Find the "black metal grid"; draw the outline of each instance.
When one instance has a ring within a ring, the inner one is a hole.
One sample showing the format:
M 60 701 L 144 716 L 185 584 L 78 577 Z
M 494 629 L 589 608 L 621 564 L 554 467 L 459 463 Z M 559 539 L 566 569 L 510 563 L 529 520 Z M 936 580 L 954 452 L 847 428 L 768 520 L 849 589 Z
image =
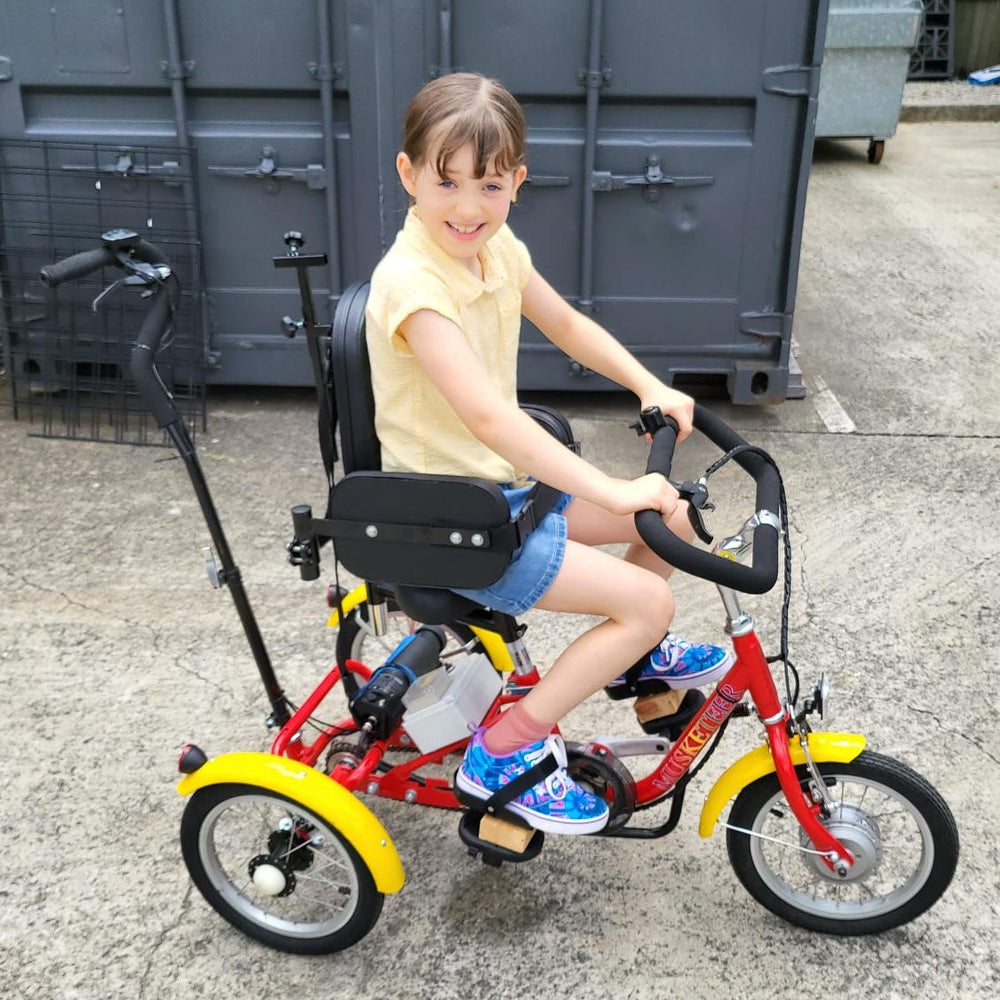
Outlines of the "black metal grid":
M 135 291 L 119 289 L 109 294 L 95 313 L 91 303 L 122 274 L 114 267 L 49 290 L 38 279 L 41 266 L 100 245 L 100 234 L 112 228 L 132 229 L 161 248 L 181 281 L 182 293 L 169 340 L 157 358 L 157 367 L 192 432 L 205 421 L 205 351 L 202 316 L 201 248 L 197 236 L 198 219 L 195 150 L 172 147 L 122 147 L 109 144 L 0 140 L 0 337 L 6 380 L 0 399 L 16 419 L 27 419 L 42 436 L 136 444 L 163 444 L 164 438 L 139 402 L 129 375 L 129 355 L 145 314 L 145 302 Z
M 949 79 L 953 74 L 954 67 L 953 44 L 953 29 L 955 9 L 955 0 L 923 0 L 924 13 L 919 40 L 911 56 L 908 74 L 909 80 L 932 79 Z

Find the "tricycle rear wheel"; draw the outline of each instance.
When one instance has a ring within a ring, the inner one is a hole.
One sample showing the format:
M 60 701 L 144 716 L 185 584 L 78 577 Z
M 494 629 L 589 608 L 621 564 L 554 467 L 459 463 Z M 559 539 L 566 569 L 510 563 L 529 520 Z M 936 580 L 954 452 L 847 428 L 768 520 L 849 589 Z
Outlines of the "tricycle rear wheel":
M 370 931 L 381 913 L 384 897 L 376 888 L 370 871 L 355 849 L 330 823 L 305 805 L 256 785 L 228 783 L 204 787 L 193 794 L 185 808 L 181 826 L 181 848 L 190 876 L 208 903 L 228 922 L 259 942 L 285 952 L 322 955 L 352 946 Z
M 844 879 L 832 872 L 813 849 L 787 804 L 774 773 L 757 780 L 739 794 L 730 813 L 727 844 L 730 860 L 739 879 L 755 899 L 777 915 L 806 929 L 840 935 L 879 933 L 912 920 L 933 905 L 947 888 L 957 865 L 959 841 L 956 823 L 946 803 L 930 783 L 899 761 L 865 750 L 851 764 L 818 764 L 833 801 L 832 815 L 822 821 L 855 855 L 856 864 Z M 804 765 L 796 769 L 804 788 L 810 777 Z

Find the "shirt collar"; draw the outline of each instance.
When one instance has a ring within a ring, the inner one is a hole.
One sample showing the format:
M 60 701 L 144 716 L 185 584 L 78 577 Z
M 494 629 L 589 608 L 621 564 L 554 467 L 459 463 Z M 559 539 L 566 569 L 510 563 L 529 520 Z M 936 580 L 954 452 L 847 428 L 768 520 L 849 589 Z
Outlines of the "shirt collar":
M 473 303 L 480 295 L 496 292 L 503 283 L 502 273 L 490 242 L 486 243 L 478 255 L 483 269 L 484 280 L 480 280 L 467 268 L 441 248 L 433 239 L 427 229 L 417 215 L 415 206 L 411 206 L 407 214 L 404 225 L 404 235 L 418 251 L 428 257 L 445 276 L 454 295 L 465 304 Z

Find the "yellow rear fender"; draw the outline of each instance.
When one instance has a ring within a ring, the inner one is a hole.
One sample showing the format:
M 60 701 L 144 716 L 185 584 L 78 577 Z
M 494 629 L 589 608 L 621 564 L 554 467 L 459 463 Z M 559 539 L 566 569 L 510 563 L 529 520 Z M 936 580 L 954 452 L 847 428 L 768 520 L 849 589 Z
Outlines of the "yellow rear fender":
M 472 631 L 483 646 L 491 662 L 496 669 L 504 673 L 513 672 L 514 666 L 506 645 L 501 637 L 495 632 L 472 626 Z M 344 597 L 342 604 L 343 613 L 345 618 L 367 599 L 366 585 L 361 584 Z M 327 622 L 329 628 L 338 628 L 340 621 L 338 610 L 334 608 Z
M 370 810 L 351 793 L 334 781 L 305 765 L 286 758 L 263 753 L 232 753 L 213 758 L 178 783 L 178 791 L 183 797 L 210 785 L 232 783 L 262 788 L 284 796 L 308 809 L 323 819 L 349 842 L 369 868 L 377 889 L 383 893 L 396 893 L 403 887 L 405 877 L 400 858 L 386 830 Z
M 710 791 L 702 809 L 699 826 L 699 835 L 704 838 L 711 836 L 718 820 L 727 803 L 744 788 L 760 778 L 775 771 L 774 762 L 768 746 L 764 745 L 750 752 L 732 764 L 720 777 Z M 850 763 L 865 749 L 866 739 L 859 735 L 839 733 L 811 733 L 809 737 L 809 747 L 812 758 L 818 763 Z M 806 764 L 806 758 L 797 736 L 789 741 L 790 758 L 794 765 Z

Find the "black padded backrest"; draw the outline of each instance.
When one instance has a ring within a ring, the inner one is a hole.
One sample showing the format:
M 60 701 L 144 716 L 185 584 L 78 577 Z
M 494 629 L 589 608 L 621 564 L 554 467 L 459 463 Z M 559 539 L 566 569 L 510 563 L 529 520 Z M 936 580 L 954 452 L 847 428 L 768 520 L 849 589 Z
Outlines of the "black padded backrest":
M 365 336 L 365 310 L 369 289 L 369 282 L 355 282 L 342 293 L 333 318 L 331 333 L 331 365 L 340 430 L 341 454 L 345 474 L 357 471 L 376 471 L 381 469 L 380 445 L 375 433 L 375 407 L 371 384 L 371 374 Z

